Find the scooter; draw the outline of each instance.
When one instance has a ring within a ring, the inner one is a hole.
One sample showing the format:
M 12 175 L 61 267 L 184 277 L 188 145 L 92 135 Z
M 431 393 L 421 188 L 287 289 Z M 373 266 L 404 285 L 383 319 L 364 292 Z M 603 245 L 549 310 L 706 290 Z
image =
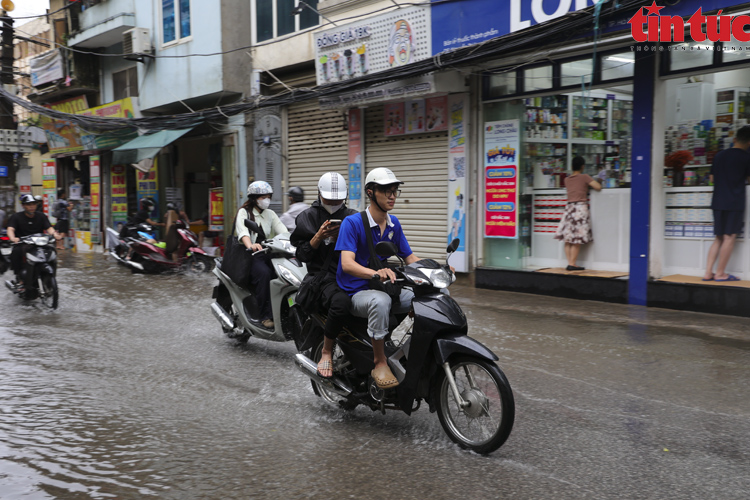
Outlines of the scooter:
M 349 411 L 361 404 L 375 411 L 399 410 L 409 415 L 419 408 L 422 400 L 428 403 L 430 412 L 437 412 L 441 425 L 450 438 L 461 447 L 483 454 L 495 451 L 507 440 L 513 427 L 515 410 L 514 398 L 508 379 L 496 364 L 498 357 L 489 349 L 467 335 L 467 320 L 459 305 L 448 295 L 440 291 L 456 280 L 448 264 L 442 265 L 431 259 L 424 259 L 406 266 L 401 260 L 401 266 L 395 268 L 397 286 L 412 288 L 415 295 L 407 319 L 386 337 L 385 348 L 389 366 L 399 382 L 398 387 L 380 389 L 369 374 L 374 366 L 371 340 L 366 331 L 366 319 L 354 318 L 337 338 L 333 354 L 333 377 L 324 379 L 316 370 L 323 346 L 325 318 L 324 312 L 311 314 L 295 341 L 299 352 L 294 359 L 296 367 L 311 379 L 314 392 L 328 403 L 337 404 Z M 392 242 L 382 241 L 375 248 L 377 254 L 385 257 L 397 255 L 397 247 Z M 458 247 L 459 239 L 455 239 L 448 247 L 448 258 Z
M 222 268 L 222 259 L 218 258 L 214 273 L 220 282 L 214 287 L 212 297 L 215 301 L 211 306 L 212 312 L 221 325 L 224 332 L 227 336 L 240 342 L 247 342 L 251 336 L 266 340 L 282 342 L 292 340 L 292 332 L 300 330 L 302 325 L 300 316 L 291 314 L 291 309 L 294 304 L 294 297 L 307 271 L 306 265 L 295 257 L 295 247 L 291 245 L 288 232 L 260 243 L 263 248 L 253 254 L 268 254 L 276 275 L 270 282 L 270 291 L 274 325 L 273 329 L 266 328 L 262 324 L 256 299 L 252 291 L 238 285 L 232 281 Z M 246 220 L 245 224 L 251 232 L 258 233 L 260 229 L 254 221 Z
M 23 286 L 13 281 L 5 281 L 6 287 L 21 298 L 28 301 L 40 298 L 43 305 L 52 309 L 57 309 L 59 300 L 59 294 L 56 280 L 57 256 L 55 238 L 47 234 L 37 234 L 22 237 L 19 242 L 13 245 L 24 245 L 23 260 L 23 265 L 20 278 L 23 282 Z
M 120 232 L 116 231 L 110 227 L 106 227 L 106 232 L 107 238 L 106 243 L 109 253 L 117 262 L 126 267 L 132 268 L 130 261 L 126 258 L 130 252 L 131 242 L 135 240 L 145 241 L 151 237 L 146 235 L 152 234 L 153 230 L 152 226 L 146 223 L 135 224 L 127 223 L 122 228 Z

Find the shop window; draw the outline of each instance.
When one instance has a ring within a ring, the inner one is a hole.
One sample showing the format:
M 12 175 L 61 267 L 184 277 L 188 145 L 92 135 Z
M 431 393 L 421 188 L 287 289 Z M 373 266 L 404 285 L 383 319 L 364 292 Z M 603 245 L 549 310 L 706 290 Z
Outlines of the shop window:
M 551 65 L 524 69 L 524 90 L 528 92 L 531 91 L 551 89 L 553 85 L 553 69 Z
M 507 95 L 511 95 L 517 93 L 517 74 L 515 70 L 501 73 L 489 75 L 489 81 L 488 98 L 498 98 Z
M 586 58 L 588 59 L 566 62 L 565 62 L 560 65 L 561 73 L 561 86 L 567 86 L 588 84 L 591 83 L 593 75 L 593 60 L 590 58 Z
M 634 54 L 631 52 L 625 52 L 604 56 L 601 60 L 601 80 L 604 81 L 614 80 L 622 78 L 632 78 L 634 74 Z
M 255 18 L 255 32 L 256 42 L 260 42 L 289 34 L 315 26 L 319 25 L 319 17 L 317 11 L 318 0 L 309 0 L 298 6 L 297 0 L 255 0 L 254 4 Z
M 723 44 L 722 53 L 722 62 L 728 63 L 745 61 L 746 62 L 750 61 L 750 43 L 744 42 L 728 42 Z
M 137 66 L 134 66 L 125 70 L 118 72 L 112 74 L 113 84 L 113 100 L 115 101 L 127 98 L 128 97 L 138 97 Z
M 162 19 L 163 43 L 167 44 L 190 36 L 191 35 L 190 14 L 190 0 L 162 0 Z
M 703 42 L 689 42 L 674 44 L 670 46 L 669 55 L 669 71 L 677 71 L 707 66 L 711 66 L 714 61 L 715 48 L 713 42 L 707 41 Z

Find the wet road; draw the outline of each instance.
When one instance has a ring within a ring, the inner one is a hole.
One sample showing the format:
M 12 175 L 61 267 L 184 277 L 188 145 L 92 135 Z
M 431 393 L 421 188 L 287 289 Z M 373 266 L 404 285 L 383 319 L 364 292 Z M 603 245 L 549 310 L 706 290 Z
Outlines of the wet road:
M 360 408 L 349 414 L 328 406 L 314 396 L 307 379 L 292 366 L 293 345 L 253 340 L 242 346 L 224 338 L 209 310 L 212 275 L 135 276 L 100 255 L 66 256 L 59 273 L 61 307 L 52 312 L 21 304 L 6 290 L 0 290 L 0 499 L 99 499 L 393 498 L 614 499 L 746 499 L 750 490 L 750 337 L 747 320 L 453 287 L 453 295 L 466 309 L 472 335 L 494 350 L 514 389 L 517 404 L 516 425 L 506 445 L 489 457 L 459 450 L 444 434 L 435 415 L 423 408 L 410 417 L 392 412 L 385 416 Z

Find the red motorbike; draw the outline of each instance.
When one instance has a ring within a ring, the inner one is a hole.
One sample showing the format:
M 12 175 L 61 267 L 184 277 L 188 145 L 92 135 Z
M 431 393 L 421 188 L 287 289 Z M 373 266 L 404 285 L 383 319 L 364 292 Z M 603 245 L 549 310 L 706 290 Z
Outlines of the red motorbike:
M 196 235 L 188 229 L 184 221 L 178 220 L 169 229 L 165 240 L 166 246 L 162 248 L 146 241 L 133 239 L 129 242 L 133 252 L 130 260 L 125 261 L 131 267 L 134 272 L 142 272 L 155 273 L 167 271 L 188 270 L 198 272 L 210 272 L 215 265 L 214 257 L 208 255 L 198 244 Z

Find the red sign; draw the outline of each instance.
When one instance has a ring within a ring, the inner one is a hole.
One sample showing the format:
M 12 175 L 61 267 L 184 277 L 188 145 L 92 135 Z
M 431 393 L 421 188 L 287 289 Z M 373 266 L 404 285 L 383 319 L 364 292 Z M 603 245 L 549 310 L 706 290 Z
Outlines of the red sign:
M 485 170 L 485 191 L 486 195 L 485 206 L 485 235 L 489 237 L 496 237 L 513 238 L 517 237 L 517 216 L 518 212 L 516 204 L 518 184 L 517 175 L 518 170 L 516 165 L 508 165 L 504 166 L 487 166 Z
M 657 6 L 654 0 L 651 6 L 640 7 L 636 13 L 628 22 L 631 26 L 631 35 L 636 42 L 684 42 L 685 24 L 689 25 L 690 38 L 696 42 L 703 42 L 707 41 L 716 42 L 728 42 L 732 41 L 741 42 L 750 42 L 750 33 L 745 32 L 745 27 L 750 25 L 750 15 L 722 15 L 722 10 L 718 11 L 717 15 L 703 15 L 701 6 L 686 22 L 680 15 L 662 15 L 658 12 L 665 7 Z M 643 14 L 643 8 L 647 10 Z M 644 23 L 647 29 L 644 30 Z
M 210 197 L 209 229 L 211 231 L 223 231 L 224 227 L 224 203 L 223 188 L 212 188 L 209 193 Z

